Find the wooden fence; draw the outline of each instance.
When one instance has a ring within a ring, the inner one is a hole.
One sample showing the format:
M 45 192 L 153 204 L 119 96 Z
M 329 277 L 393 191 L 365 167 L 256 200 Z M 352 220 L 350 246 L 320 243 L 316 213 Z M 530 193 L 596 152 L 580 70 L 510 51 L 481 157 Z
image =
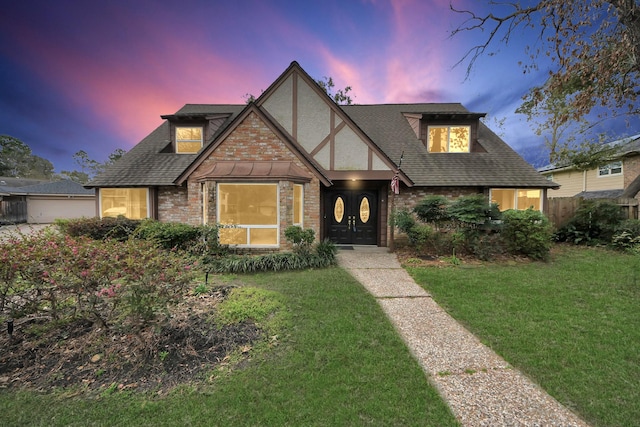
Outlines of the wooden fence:
M 575 212 L 583 200 L 583 198 L 569 197 L 561 198 L 548 198 L 545 212 L 547 216 L 552 224 L 557 227 L 561 226 L 574 216 Z M 626 218 L 633 219 L 638 219 L 639 205 L 639 200 L 634 198 L 621 198 L 617 199 L 597 199 L 600 201 L 609 201 L 618 204 L 624 212 Z
M 0 200 L 0 224 L 8 224 L 23 223 L 27 221 L 27 201 L 23 199 L 24 200 Z

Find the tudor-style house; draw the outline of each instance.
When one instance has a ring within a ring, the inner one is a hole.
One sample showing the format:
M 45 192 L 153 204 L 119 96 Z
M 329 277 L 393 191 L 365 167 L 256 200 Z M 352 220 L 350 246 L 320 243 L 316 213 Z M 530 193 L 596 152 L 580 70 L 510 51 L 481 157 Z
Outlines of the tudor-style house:
M 329 238 L 338 243 L 387 246 L 390 233 L 388 219 L 391 208 L 410 208 L 426 195 L 439 194 L 452 198 L 481 193 L 505 209 L 543 209 L 548 189 L 558 186 L 543 177 L 479 120 L 484 114 L 470 112 L 460 104 L 433 104 L 337 105 L 297 63 L 293 62 L 260 97 L 246 105 L 186 105 L 174 114 L 162 116 L 165 122 L 88 185 L 97 189 L 97 210 L 100 217 L 123 215 L 132 218 L 148 218 L 193 224 L 222 224 L 220 242 L 247 248 L 282 249 L 288 246 L 283 232 L 290 224 L 315 229 L 317 239 Z M 390 187 L 395 175 L 398 183 L 398 195 Z

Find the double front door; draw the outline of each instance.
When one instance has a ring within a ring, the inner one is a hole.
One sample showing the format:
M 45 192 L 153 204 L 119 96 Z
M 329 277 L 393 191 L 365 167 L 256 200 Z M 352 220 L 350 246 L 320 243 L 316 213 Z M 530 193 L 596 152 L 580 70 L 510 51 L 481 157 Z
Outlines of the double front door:
M 330 190 L 325 199 L 324 220 L 328 238 L 338 244 L 372 245 L 377 243 L 377 193 L 373 191 L 353 190 Z

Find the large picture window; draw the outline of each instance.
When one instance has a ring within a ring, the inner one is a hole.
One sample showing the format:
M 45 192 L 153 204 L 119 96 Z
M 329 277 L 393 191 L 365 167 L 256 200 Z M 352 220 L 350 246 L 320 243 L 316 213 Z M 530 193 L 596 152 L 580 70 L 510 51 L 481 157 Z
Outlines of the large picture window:
M 246 246 L 277 246 L 279 242 L 279 197 L 277 184 L 242 184 L 238 183 L 228 184 L 220 183 L 218 187 L 217 195 L 218 223 L 230 227 L 220 229 L 220 243 L 224 244 Z
M 196 153 L 202 148 L 203 142 L 203 127 L 176 127 L 176 152 L 185 154 Z
M 438 152 L 461 153 L 470 151 L 470 126 L 428 126 L 428 151 L 434 153 Z
M 510 210 L 508 209 L 525 210 L 531 208 L 535 210 L 541 210 L 541 190 L 537 189 L 491 189 L 491 202 L 499 205 L 500 211 Z
M 112 217 L 123 216 L 130 219 L 143 219 L 149 217 L 148 188 L 100 188 L 100 203 L 101 217 Z

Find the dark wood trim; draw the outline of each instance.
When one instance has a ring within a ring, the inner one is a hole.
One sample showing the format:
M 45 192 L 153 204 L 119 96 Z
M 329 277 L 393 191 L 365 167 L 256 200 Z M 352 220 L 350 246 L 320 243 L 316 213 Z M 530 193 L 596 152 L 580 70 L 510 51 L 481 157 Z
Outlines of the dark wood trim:
M 394 174 L 393 171 L 382 171 L 362 170 L 342 171 L 338 171 L 333 170 L 325 172 L 327 176 L 331 181 L 340 180 L 346 180 L 350 181 L 355 180 L 369 181 L 374 180 L 386 180 L 390 181 L 393 177 Z
M 298 73 L 293 72 L 292 77 L 292 135 L 293 139 L 297 141 L 297 134 L 298 114 L 297 116 L 298 110 Z

